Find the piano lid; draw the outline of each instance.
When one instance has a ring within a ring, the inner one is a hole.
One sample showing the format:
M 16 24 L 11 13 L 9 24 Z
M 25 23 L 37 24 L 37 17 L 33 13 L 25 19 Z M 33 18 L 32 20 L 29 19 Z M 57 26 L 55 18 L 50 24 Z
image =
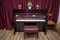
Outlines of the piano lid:
M 47 13 L 49 11 L 40 9 L 39 10 L 35 9 L 30 10 L 24 9 L 13 9 L 13 13 Z

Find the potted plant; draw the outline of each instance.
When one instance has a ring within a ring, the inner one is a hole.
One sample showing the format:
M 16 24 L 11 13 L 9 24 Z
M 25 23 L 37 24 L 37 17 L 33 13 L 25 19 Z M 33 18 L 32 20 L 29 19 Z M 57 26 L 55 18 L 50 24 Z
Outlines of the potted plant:
M 29 10 L 30 9 L 32 8 L 32 3 L 30 2 L 29 1 L 27 5 Z

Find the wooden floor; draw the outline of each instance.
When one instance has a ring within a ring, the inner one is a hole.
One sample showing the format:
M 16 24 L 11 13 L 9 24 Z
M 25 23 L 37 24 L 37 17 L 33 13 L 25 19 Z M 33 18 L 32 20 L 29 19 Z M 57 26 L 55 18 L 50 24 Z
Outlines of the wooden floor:
M 58 36 L 57 32 L 56 32 L 52 30 L 47 30 L 47 35 L 43 35 L 45 34 L 43 32 L 39 32 L 38 35 L 38 39 L 37 38 L 35 35 L 37 34 L 31 35 L 28 37 L 26 36 L 24 39 L 24 32 L 17 32 L 14 36 L 13 32 L 15 31 L 11 30 L 7 30 L 3 29 L 5 30 L 0 30 L 0 40 L 55 40 L 60 40 L 59 36 Z

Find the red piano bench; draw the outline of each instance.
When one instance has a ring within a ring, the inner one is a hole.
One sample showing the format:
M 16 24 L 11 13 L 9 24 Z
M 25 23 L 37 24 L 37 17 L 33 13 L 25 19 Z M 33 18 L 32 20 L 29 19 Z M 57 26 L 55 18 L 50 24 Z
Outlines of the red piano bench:
M 39 32 L 39 29 L 38 26 L 35 25 L 28 25 L 24 27 L 24 38 L 26 38 L 27 34 L 32 35 L 32 36 L 35 34 L 37 35 L 36 37 L 37 37 L 38 40 L 38 32 Z M 32 34 L 33 34 L 33 35 Z
M 39 30 L 38 26 L 34 25 L 30 25 L 32 26 L 28 25 L 24 27 L 24 32 L 29 33 L 34 33 L 39 31 Z

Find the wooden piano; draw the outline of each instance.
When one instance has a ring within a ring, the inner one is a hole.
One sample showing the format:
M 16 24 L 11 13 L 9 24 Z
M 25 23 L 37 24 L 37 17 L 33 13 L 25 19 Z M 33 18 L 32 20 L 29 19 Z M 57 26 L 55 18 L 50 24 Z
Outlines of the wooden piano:
M 47 17 L 46 14 L 47 16 L 47 10 L 35 10 L 37 9 L 30 10 L 26 9 L 28 10 L 23 9 L 19 10 L 21 9 L 14 9 L 13 12 L 13 21 L 14 33 L 15 35 L 15 32 L 25 32 L 30 33 L 39 32 L 41 31 L 45 32 L 46 35 L 46 29 L 47 19 L 46 21 Z

